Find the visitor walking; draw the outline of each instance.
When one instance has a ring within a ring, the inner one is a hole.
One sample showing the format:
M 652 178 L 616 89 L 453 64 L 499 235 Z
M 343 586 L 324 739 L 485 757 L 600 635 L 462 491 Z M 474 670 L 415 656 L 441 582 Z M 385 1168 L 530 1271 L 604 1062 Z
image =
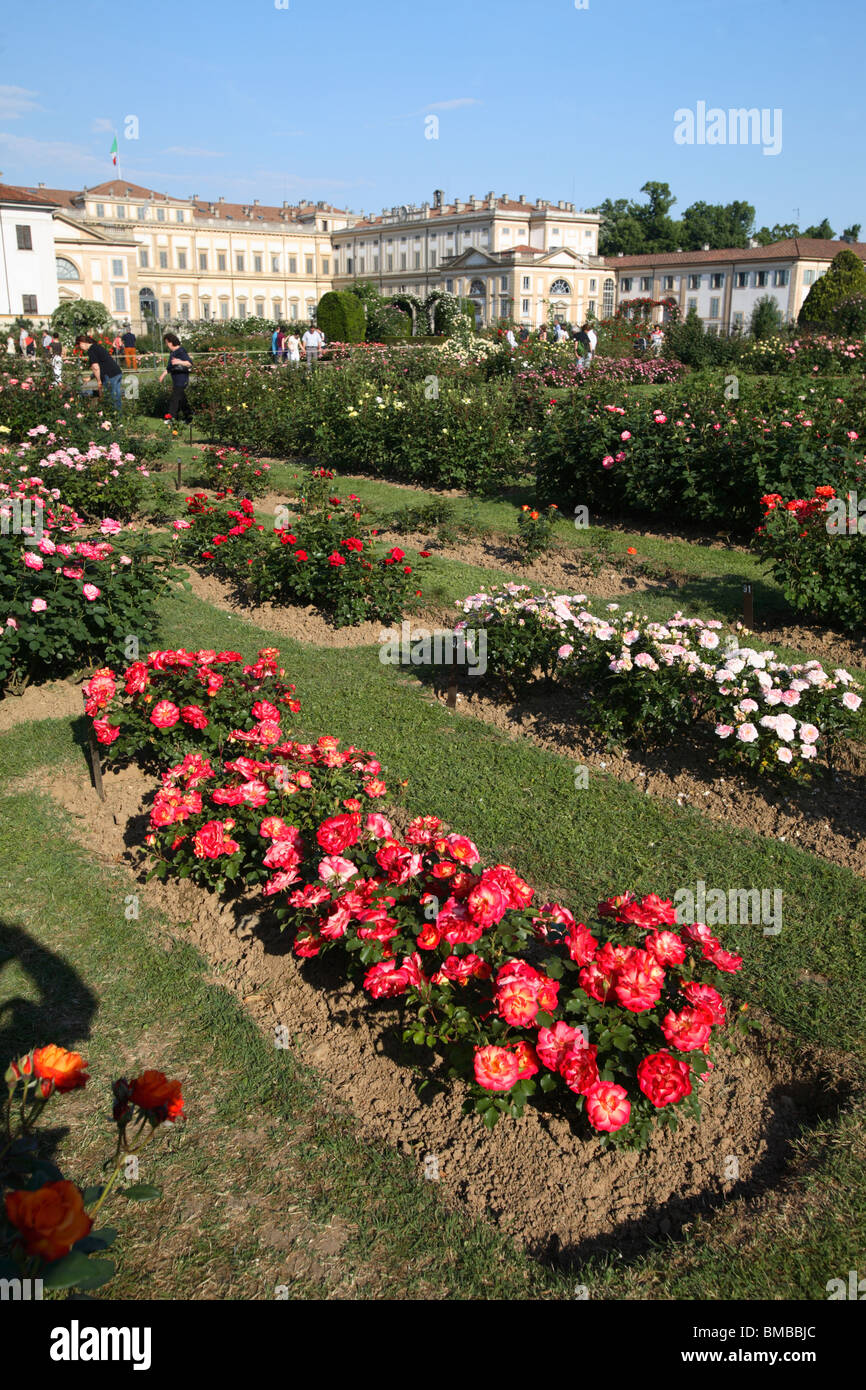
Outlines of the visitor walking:
M 300 348 L 301 344 L 300 340 L 292 330 L 285 339 L 285 344 L 287 361 L 289 365 L 295 366 L 299 365 L 300 359 Z
M 55 384 L 62 385 L 62 378 L 63 349 L 58 332 L 54 332 L 50 337 L 48 350 Z
M 19 349 L 22 356 L 26 354 L 26 346 L 28 337 L 28 333 L 27 329 L 22 327 L 19 334 Z
M 664 332 L 660 325 L 656 325 L 651 335 L 651 343 L 655 357 L 660 357 L 664 341 Z
M 32 358 L 35 357 L 36 351 L 36 343 L 34 338 L 28 333 L 25 339 L 24 351 L 25 355 Z
M 52 339 L 51 333 L 47 326 L 43 329 L 42 342 L 42 348 L 47 357 L 49 352 Z
M 14 335 L 10 333 L 7 338 L 6 349 L 7 355 L 15 356 L 16 350 Z
M 128 369 L 135 369 L 137 365 L 136 341 L 136 336 L 131 330 L 131 326 L 128 322 L 125 326 L 125 331 L 122 336 L 125 364 Z
M 275 364 L 279 364 L 282 350 L 282 339 L 283 337 L 281 328 L 278 325 L 272 335 L 271 342 L 271 348 L 273 360 Z
M 588 325 L 583 324 L 575 337 L 575 349 L 577 354 L 576 363 L 577 370 L 583 372 L 591 359 L 591 343 L 587 329 Z
M 517 346 L 517 340 L 515 336 L 513 328 L 509 327 L 506 334 L 506 340 L 513 351 Z
M 324 336 L 314 325 L 303 334 L 302 341 L 308 370 L 312 370 L 318 362 L 321 348 L 324 344 Z
M 176 420 L 180 414 L 188 421 L 192 421 L 192 412 L 185 395 L 189 384 L 191 361 L 187 352 L 181 345 L 179 338 L 172 332 L 166 332 L 163 339 L 169 350 L 168 365 L 159 378 L 160 383 L 170 374 L 172 381 L 172 392 L 166 418 Z
M 113 405 L 119 415 L 122 411 L 122 372 L 116 361 L 102 344 L 97 344 L 88 333 L 80 333 L 76 339 L 76 346 L 86 353 L 91 372 L 97 383 L 97 395 L 102 396 L 104 388 L 107 384 Z
M 597 345 L 598 339 L 597 334 L 588 321 L 583 324 L 581 332 L 585 335 L 587 348 L 583 361 L 583 368 L 584 370 L 591 365 Z

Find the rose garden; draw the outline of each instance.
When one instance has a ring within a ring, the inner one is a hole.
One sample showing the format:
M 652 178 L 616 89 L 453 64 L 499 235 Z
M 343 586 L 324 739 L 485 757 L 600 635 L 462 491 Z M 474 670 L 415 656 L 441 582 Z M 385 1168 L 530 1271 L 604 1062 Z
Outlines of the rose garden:
M 135 374 L 120 417 L 80 394 L 78 375 L 0 374 L 0 748 L 4 782 L 3 1036 L 7 1094 L 0 1159 L 6 1197 L 1 1269 L 99 1298 L 298 1297 L 823 1298 L 826 1279 L 852 1265 L 849 1231 L 862 1228 L 864 949 L 866 914 L 866 429 L 863 340 L 814 331 L 745 344 L 726 361 L 696 363 L 672 332 L 661 359 L 633 355 L 627 323 L 601 324 L 601 353 L 584 373 L 570 344 L 508 343 L 455 321 L 447 338 L 336 345 L 316 371 L 265 364 L 241 349 L 201 358 L 190 389 L 194 427 L 175 426 L 154 371 Z

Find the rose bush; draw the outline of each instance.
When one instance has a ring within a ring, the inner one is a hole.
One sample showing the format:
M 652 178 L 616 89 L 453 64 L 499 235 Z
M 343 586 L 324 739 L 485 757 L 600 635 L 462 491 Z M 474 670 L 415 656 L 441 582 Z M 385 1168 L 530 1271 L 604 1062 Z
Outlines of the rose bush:
M 812 497 L 784 500 L 779 493 L 763 496 L 764 522 L 757 529 L 757 547 L 787 599 L 797 612 L 851 631 L 866 627 L 866 496 L 853 491 L 837 496 L 834 486 L 818 484 Z
M 0 689 L 20 690 L 33 679 L 66 676 L 91 664 L 96 656 L 116 660 L 125 653 L 130 637 L 146 645 L 155 637 L 157 597 L 182 578 L 174 563 L 174 547 L 163 537 L 127 533 L 119 522 L 108 517 L 94 536 L 70 507 L 56 500 L 38 479 L 26 479 L 12 487 L 0 483 Z
M 487 638 L 487 675 L 510 689 L 526 689 L 538 678 L 551 675 L 575 696 L 575 719 L 613 740 L 666 743 L 673 734 L 693 728 L 712 736 L 711 755 L 742 764 L 758 774 L 803 775 L 816 761 L 831 761 L 837 740 L 853 730 L 861 698 L 857 681 L 841 667 L 828 674 L 819 662 L 787 663 L 776 660 L 775 653 L 743 645 L 744 628 L 726 632 L 721 621 L 687 618 L 678 612 L 662 623 L 609 603 L 602 618 L 585 609 L 586 595 L 535 594 L 529 587 L 510 584 L 498 592 L 474 594 L 461 603 L 465 616 L 454 629 L 483 625 Z
M 207 758 L 219 754 L 237 729 L 240 742 L 249 741 L 250 731 L 242 732 L 241 725 L 252 725 L 252 730 L 277 742 L 285 735 L 279 721 L 300 711 L 300 703 L 294 696 L 295 686 L 286 682 L 284 669 L 278 667 L 279 649 L 264 648 L 254 663 L 244 664 L 240 654 L 232 651 L 196 650 L 153 651 L 118 674 L 107 667 L 99 669 L 84 688 L 85 712 L 92 719 L 95 735 L 109 761 L 119 764 L 135 761 L 147 769 L 160 768 L 189 754 Z M 263 709 L 268 711 L 268 719 L 259 718 Z
M 415 606 L 419 575 L 398 546 L 385 549 L 375 541 L 375 532 L 364 520 L 357 497 L 318 499 L 319 484 L 329 482 L 333 476 L 328 470 L 314 470 L 307 480 L 314 486 L 286 512 L 285 523 L 268 529 L 256 518 L 252 502 L 247 499 L 236 500 L 218 495 L 212 503 L 203 493 L 187 497 L 187 517 L 176 523 L 185 552 L 197 567 L 232 582 L 243 595 L 260 603 L 266 601 L 314 606 L 339 626 L 356 624 L 366 620 L 393 622 Z
M 866 407 L 866 385 L 854 378 L 841 395 L 835 383 L 781 378 L 772 382 L 736 377 L 737 396 L 726 397 L 724 382 L 713 374 L 690 376 L 687 391 L 677 385 L 662 388 L 650 397 L 589 383 L 584 391 L 547 407 L 537 445 L 537 489 L 541 501 L 556 501 L 563 513 L 577 503 L 601 512 L 629 512 L 722 527 L 729 533 L 748 533 L 761 520 L 760 495 L 776 491 L 789 494 L 830 482 L 840 491 L 860 485 L 866 476 L 866 462 L 857 429 Z

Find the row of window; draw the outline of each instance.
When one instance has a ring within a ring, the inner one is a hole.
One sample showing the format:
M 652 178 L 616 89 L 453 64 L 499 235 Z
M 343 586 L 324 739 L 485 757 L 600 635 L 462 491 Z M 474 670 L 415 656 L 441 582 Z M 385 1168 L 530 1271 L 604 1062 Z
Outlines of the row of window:
M 187 250 L 177 250 L 176 255 L 176 269 L 184 271 L 189 269 Z M 157 254 L 157 261 L 153 268 L 169 270 L 169 251 L 159 250 Z M 224 252 L 216 252 L 216 272 L 227 272 L 228 255 Z M 198 252 L 198 272 L 207 272 L 209 268 L 209 252 Z M 139 248 L 139 268 L 151 268 L 149 249 Z M 234 257 L 236 273 L 245 273 L 247 260 L 245 254 L 239 253 Z M 261 254 L 252 255 L 252 273 L 262 274 L 264 258 Z M 304 273 L 308 276 L 315 276 L 315 259 L 307 256 L 304 260 Z M 270 274 L 281 274 L 280 257 L 274 254 L 271 259 Z M 295 256 L 288 256 L 288 274 L 297 274 L 299 258 Z M 330 258 L 322 257 L 321 274 L 326 276 L 330 274 Z
M 127 212 L 125 205 L 115 205 L 114 213 L 117 220 L 126 220 Z M 147 221 L 147 206 L 137 206 L 136 211 L 136 219 L 140 221 Z M 156 220 L 164 223 L 167 219 L 167 210 L 163 207 L 155 207 Z M 106 219 L 106 205 L 98 202 L 95 206 L 95 213 L 98 218 Z M 183 209 L 175 209 L 175 220 L 179 223 L 185 223 L 188 219 Z
M 748 288 L 751 284 L 757 287 L 765 287 L 769 285 L 771 275 L 773 286 L 778 287 L 788 286 L 790 278 L 790 270 L 786 268 L 777 270 L 739 271 L 735 272 L 734 283 L 737 288 Z M 725 282 L 725 273 L 718 272 L 709 274 L 710 289 L 723 289 Z M 701 274 L 688 274 L 687 279 L 689 291 L 701 289 L 702 279 Z M 661 290 L 666 291 L 674 291 L 676 277 L 667 274 L 661 278 Z M 640 277 L 640 290 L 644 293 L 651 293 L 653 289 L 653 277 Z M 625 295 L 632 290 L 633 280 L 627 277 L 620 280 L 620 292 Z M 806 270 L 803 277 L 803 284 L 811 284 L 813 280 L 813 271 Z
M 181 301 L 177 315 L 173 311 L 171 301 L 163 301 L 161 305 L 163 321 L 170 322 L 176 317 L 183 321 L 189 321 L 191 316 L 191 306 L 189 301 Z M 217 307 L 218 313 L 214 316 L 224 320 L 232 317 L 231 306 L 229 300 L 221 300 Z M 283 317 L 281 300 L 274 300 L 271 307 L 271 318 L 278 321 Z M 209 301 L 202 300 L 200 306 L 201 317 L 205 320 L 210 320 L 212 316 L 212 307 Z M 234 317 L 241 319 L 248 317 L 248 308 L 245 301 L 238 301 Z M 262 318 L 267 317 L 265 301 L 256 301 L 253 310 L 254 316 Z M 292 302 L 288 307 L 288 320 L 297 321 L 300 316 L 298 302 Z M 305 317 L 309 319 L 315 307 L 315 300 L 308 300 L 305 309 Z

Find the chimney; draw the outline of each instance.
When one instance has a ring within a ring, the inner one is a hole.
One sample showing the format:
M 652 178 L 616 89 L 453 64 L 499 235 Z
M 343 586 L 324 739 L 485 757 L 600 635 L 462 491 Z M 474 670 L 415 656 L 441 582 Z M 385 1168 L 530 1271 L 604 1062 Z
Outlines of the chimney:
M 526 205 L 526 194 L 520 194 L 518 200 L 521 205 Z
M 253 206 L 254 206 L 258 207 L 260 204 L 260 200 L 258 199 L 254 199 L 253 202 Z
M 208 212 L 212 215 L 216 212 L 215 206 L 211 201 L 208 205 Z
M 624 254 L 622 250 L 617 252 L 617 257 L 622 258 Z
M 703 244 L 702 250 L 707 251 L 711 249 L 709 243 L 704 243 L 706 244 Z
M 433 192 L 433 207 L 437 209 L 441 209 L 443 205 L 444 195 L 444 190 L 438 189 Z
M 46 186 L 44 182 L 40 182 L 39 184 L 38 182 L 38 188 L 42 189 Z
M 563 201 L 561 199 L 558 203 L 558 209 L 565 210 L 567 204 Z
M 221 205 L 225 203 L 225 198 L 221 195 L 218 199 L 218 203 Z

